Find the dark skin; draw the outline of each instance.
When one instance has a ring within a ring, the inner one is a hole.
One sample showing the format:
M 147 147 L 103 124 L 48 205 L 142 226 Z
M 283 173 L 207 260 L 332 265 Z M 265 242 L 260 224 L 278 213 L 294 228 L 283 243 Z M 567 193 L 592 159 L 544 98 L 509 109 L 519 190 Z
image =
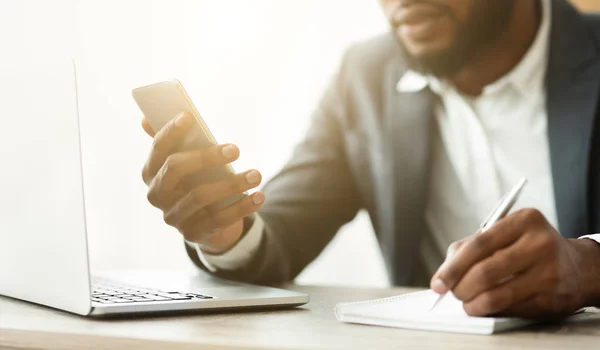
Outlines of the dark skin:
M 448 78 L 459 91 L 469 95 L 476 96 L 480 94 L 485 86 L 497 80 L 511 70 L 524 56 L 534 39 L 540 22 L 540 14 L 535 0 L 516 1 L 513 15 L 510 19 L 506 31 L 502 33 L 500 37 L 479 50 L 470 62 L 460 71 Z M 413 56 L 417 57 L 435 53 L 452 45 L 458 32 L 456 24 L 445 15 L 440 18 L 435 18 L 435 26 L 428 35 L 410 34 L 411 30 L 404 27 L 418 27 L 422 21 L 409 19 L 410 24 L 397 26 L 394 31 L 396 35 L 402 41 Z M 423 8 L 418 10 L 425 14 L 436 11 L 428 8 L 440 4 L 446 6 L 454 15 L 458 21 L 466 22 L 471 14 L 475 3 L 482 0 L 430 0 L 423 4 L 417 3 Z M 392 22 L 395 15 L 397 21 L 411 16 L 402 10 L 402 6 L 411 2 L 404 0 L 379 0 L 387 18 Z
M 474 316 L 498 315 L 532 317 L 558 317 L 569 314 L 584 306 L 600 304 L 600 244 L 590 240 L 576 240 L 563 238 L 540 212 L 534 209 L 526 209 L 515 213 L 501 220 L 485 233 L 478 232 L 453 245 L 449 248 L 446 260 L 431 280 L 431 288 L 440 295 L 452 291 L 459 300 L 463 301 L 466 312 Z M 538 3 L 534 0 L 517 0 L 506 28 L 496 39 L 483 45 L 462 68 L 445 78 L 464 94 L 475 96 L 481 94 L 483 88 L 509 72 L 523 57 L 534 40 L 541 18 Z M 379 0 L 391 23 L 401 24 L 394 27 L 394 31 L 411 55 L 418 59 L 444 50 L 456 40 L 457 23 L 448 16 L 440 15 L 437 5 L 443 5 L 452 12 L 456 20 L 466 22 L 476 3 L 482 1 L 505 1 L 501 0 L 431 0 L 425 1 Z M 413 8 L 412 14 L 406 11 L 417 3 L 419 7 Z M 427 17 L 436 18 L 429 23 Z
M 480 94 L 485 86 L 495 81 L 514 68 L 523 57 L 535 38 L 536 33 L 540 22 L 540 16 L 536 9 L 535 1 L 517 1 L 513 19 L 506 32 L 503 33 L 497 41 L 491 43 L 474 57 L 473 61 L 456 75 L 451 77 L 451 80 L 458 90 L 470 95 L 476 96 Z
M 573 240 L 562 237 L 540 212 L 534 209 L 526 209 L 513 214 L 501 220 L 485 233 L 478 232 L 450 246 L 446 260 L 431 280 L 431 288 L 441 295 L 451 290 L 463 303 L 468 314 L 476 316 L 498 315 L 536 317 L 552 317 L 566 315 L 583 306 L 600 304 L 600 245 L 590 240 Z M 143 173 L 144 180 L 149 187 L 148 198 L 151 203 L 163 211 L 166 222 L 177 229 L 187 240 L 198 243 L 203 251 L 216 254 L 225 252 L 237 243 L 243 232 L 243 218 L 257 211 L 265 200 L 264 194 L 260 192 L 241 200 L 230 207 L 215 212 L 207 209 L 209 205 L 234 193 L 240 193 L 260 185 L 261 177 L 257 171 L 248 171 L 217 182 L 193 187 L 187 183 L 185 176 L 212 166 L 230 163 L 239 157 L 239 149 L 232 145 L 219 145 L 204 149 L 183 153 L 175 153 L 176 146 L 189 129 L 193 119 L 188 115 L 182 115 L 155 134 L 144 119 L 142 124 L 149 135 L 154 137 L 154 143 Z M 416 59 L 435 54 L 452 46 L 459 35 L 458 27 L 473 17 L 474 8 L 483 1 L 510 1 L 504 0 L 379 0 L 388 18 L 400 25 L 394 26 L 394 33 Z M 481 94 L 483 88 L 509 72 L 523 57 L 534 39 L 540 23 L 539 6 L 535 0 L 518 0 L 507 22 L 507 26 L 497 37 L 481 46 L 462 68 L 446 77 L 462 94 L 474 96 Z
M 541 212 L 534 209 L 523 209 L 501 220 L 484 233 L 478 232 L 451 246 L 446 260 L 432 279 L 431 286 L 436 292 L 442 294 L 452 291 L 457 298 L 464 302 L 465 311 L 472 316 L 483 316 L 496 315 L 530 317 L 559 317 L 567 315 L 584 306 L 598 305 L 600 301 L 600 264 L 600 244 L 590 240 L 565 239 L 551 226 Z
M 181 114 L 175 118 L 156 134 L 145 119 L 141 122 L 144 129 L 154 140 L 151 151 L 142 172 L 143 181 L 148 185 L 148 201 L 162 211 L 166 223 L 179 231 L 186 240 L 197 243 L 206 253 L 218 254 L 227 250 L 238 241 L 243 231 L 243 218 L 257 211 L 265 200 L 264 194 L 259 191 L 223 209 L 215 211 L 209 209 L 210 204 L 217 202 L 233 194 L 242 193 L 256 187 L 261 183 L 262 175 L 256 170 L 245 171 L 216 182 L 197 185 L 191 185 L 187 176 L 211 167 L 230 163 L 238 159 L 240 153 L 237 147 L 230 144 L 216 145 L 211 147 L 185 152 L 175 152 L 176 147 L 185 136 L 194 122 L 193 117 L 187 114 Z

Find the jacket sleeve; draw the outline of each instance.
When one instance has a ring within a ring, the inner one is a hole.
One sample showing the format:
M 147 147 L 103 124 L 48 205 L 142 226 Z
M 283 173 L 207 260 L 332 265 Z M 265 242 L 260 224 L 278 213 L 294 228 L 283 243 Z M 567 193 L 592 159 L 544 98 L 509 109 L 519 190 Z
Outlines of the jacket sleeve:
M 344 121 L 347 117 L 345 80 L 346 76 L 344 58 L 341 68 L 326 91 L 313 115 L 310 127 L 303 140 L 295 149 L 291 158 L 285 166 L 265 187 L 266 200 L 259 214 L 266 223 L 259 250 L 247 265 L 234 271 L 216 271 L 216 275 L 230 279 L 254 283 L 269 283 L 293 280 L 308 264 L 314 260 L 331 240 L 342 225 L 352 220 L 360 208 L 360 201 L 357 188 L 351 172 L 345 151 L 343 132 Z M 201 268 L 206 269 L 199 260 L 196 251 L 188 245 L 187 250 L 193 261 Z

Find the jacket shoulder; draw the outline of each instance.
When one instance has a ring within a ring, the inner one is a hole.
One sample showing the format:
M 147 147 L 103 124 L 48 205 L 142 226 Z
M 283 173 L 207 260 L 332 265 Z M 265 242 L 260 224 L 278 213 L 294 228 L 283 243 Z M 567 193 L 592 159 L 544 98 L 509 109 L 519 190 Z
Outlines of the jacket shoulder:
M 383 71 L 384 67 L 388 66 L 390 62 L 402 63 L 400 49 L 396 40 L 390 32 L 355 44 L 347 49 L 343 62 L 344 68 L 354 73 L 364 73 L 372 75 L 379 71 Z
M 394 91 L 400 75 L 404 69 L 404 65 L 400 49 L 393 34 L 389 33 L 353 45 L 348 48 L 341 64 L 336 85 L 344 110 L 342 117 L 344 125 L 350 129 L 371 117 L 385 115 L 384 108 L 390 95 L 389 91 Z

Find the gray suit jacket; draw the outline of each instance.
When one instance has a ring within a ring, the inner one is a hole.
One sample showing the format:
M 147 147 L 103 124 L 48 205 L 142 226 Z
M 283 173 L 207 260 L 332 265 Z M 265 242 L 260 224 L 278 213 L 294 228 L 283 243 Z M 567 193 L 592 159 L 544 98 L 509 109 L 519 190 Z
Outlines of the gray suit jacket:
M 325 94 L 313 117 L 311 128 L 287 165 L 265 188 L 267 200 L 260 213 L 266 224 L 266 231 L 258 253 L 250 264 L 237 271 L 219 272 L 222 277 L 257 283 L 292 280 L 312 261 L 316 258 L 342 225 L 352 220 L 360 208 L 368 211 L 382 251 L 391 282 L 397 285 L 408 285 L 413 277 L 421 238 L 428 230 L 424 217 L 429 177 L 430 142 L 434 128 L 433 109 L 435 98 L 431 92 L 397 93 L 396 84 L 407 68 L 403 62 L 394 39 L 390 34 L 355 46 L 347 51 L 338 74 Z M 567 238 L 600 231 L 600 130 L 597 124 L 600 77 L 600 18 L 592 15 L 582 15 L 564 0 L 553 0 L 549 66 L 546 81 L 549 143 L 560 232 Z M 189 256 L 203 268 L 194 251 L 188 247 Z

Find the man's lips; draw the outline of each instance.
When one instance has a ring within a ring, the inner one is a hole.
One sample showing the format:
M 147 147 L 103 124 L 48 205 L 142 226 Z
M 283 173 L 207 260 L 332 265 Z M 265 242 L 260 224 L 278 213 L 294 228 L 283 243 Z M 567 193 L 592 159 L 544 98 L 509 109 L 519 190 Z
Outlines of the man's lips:
M 422 3 L 414 3 L 407 6 L 400 7 L 394 14 L 392 18 L 392 23 L 396 28 L 405 25 L 418 25 L 425 22 L 437 19 L 446 13 L 441 7 L 430 4 Z

